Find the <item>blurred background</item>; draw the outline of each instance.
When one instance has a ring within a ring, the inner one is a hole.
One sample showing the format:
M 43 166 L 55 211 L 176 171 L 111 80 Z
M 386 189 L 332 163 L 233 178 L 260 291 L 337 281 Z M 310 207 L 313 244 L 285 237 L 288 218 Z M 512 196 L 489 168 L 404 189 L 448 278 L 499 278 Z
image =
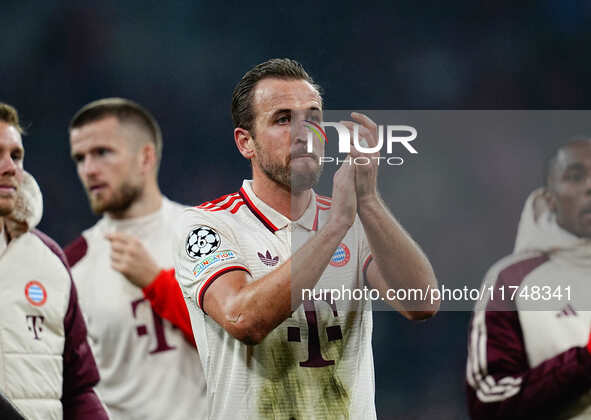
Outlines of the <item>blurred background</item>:
M 591 61 L 585 52 L 591 38 L 588 26 L 591 15 L 591 2 L 557 1 L 524 2 L 516 9 L 510 1 L 482 2 L 389 2 L 380 6 L 364 2 L 295 2 L 264 5 L 244 2 L 207 3 L 198 1 L 163 2 L 131 0 L 40 2 L 3 0 L 0 15 L 0 100 L 15 105 L 27 127 L 25 167 L 36 177 L 44 194 L 45 214 L 40 227 L 64 246 L 95 222 L 69 156 L 67 125 L 74 112 L 90 100 L 110 96 L 124 96 L 142 103 L 156 115 L 164 132 L 164 154 L 160 174 L 161 189 L 169 198 L 192 205 L 238 189 L 250 168 L 234 148 L 230 112 L 231 91 L 244 72 L 257 63 L 276 56 L 299 59 L 324 90 L 327 109 L 582 109 L 589 106 Z M 486 127 L 469 142 L 419 138 L 415 144 L 420 153 L 407 165 L 386 174 L 392 186 L 399 175 L 404 182 L 388 205 L 429 255 L 441 283 L 479 283 L 489 266 L 512 250 L 519 214 L 528 193 L 541 183 L 544 160 L 557 145 L 575 133 L 566 127 L 551 138 L 503 138 L 502 132 Z M 376 402 L 379 419 L 467 419 L 463 390 L 469 312 L 442 312 L 426 323 L 410 323 L 394 313 L 375 313 L 374 344 L 376 379 Z

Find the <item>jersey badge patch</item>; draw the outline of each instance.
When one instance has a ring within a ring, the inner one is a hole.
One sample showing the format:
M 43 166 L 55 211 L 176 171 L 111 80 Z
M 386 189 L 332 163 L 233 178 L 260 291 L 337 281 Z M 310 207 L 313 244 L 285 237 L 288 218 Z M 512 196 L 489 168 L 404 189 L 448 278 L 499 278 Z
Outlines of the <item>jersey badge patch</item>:
M 336 267 L 341 267 L 345 265 L 349 262 L 350 258 L 350 252 L 347 246 L 343 243 L 340 243 L 336 249 L 330 261 L 329 265 Z
M 204 271 L 208 268 L 214 265 L 224 262 L 236 259 L 237 257 L 235 253 L 230 250 L 222 250 L 224 251 L 219 251 L 202 259 L 194 268 L 193 271 L 194 276 L 197 277 Z
M 186 251 L 188 256 L 192 259 L 196 259 L 201 258 L 213 253 L 219 248 L 221 241 L 217 232 L 212 228 L 205 226 L 197 226 L 188 234 L 186 242 Z
M 40 282 L 36 281 L 31 281 L 26 284 L 25 289 L 25 296 L 29 303 L 35 306 L 42 306 L 46 302 L 47 298 L 47 292 L 44 286 Z

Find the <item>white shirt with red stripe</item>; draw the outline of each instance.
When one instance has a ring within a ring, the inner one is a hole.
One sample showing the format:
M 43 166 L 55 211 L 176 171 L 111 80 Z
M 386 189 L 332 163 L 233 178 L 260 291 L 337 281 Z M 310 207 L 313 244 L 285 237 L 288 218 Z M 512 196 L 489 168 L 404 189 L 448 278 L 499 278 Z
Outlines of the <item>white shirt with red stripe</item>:
M 104 215 L 95 226 L 83 232 L 80 244 L 85 247 L 83 255 L 71 270 L 79 293 L 80 305 L 87 321 L 89 340 L 99 368 L 101 379 L 96 388 L 114 420 L 165 419 L 169 420 L 203 419 L 207 417 L 205 382 L 197 351 L 171 323 L 159 317 L 145 298 L 143 292 L 111 267 L 111 247 L 105 235 L 112 232 L 124 232 L 137 238 L 161 267 L 170 268 L 173 262 L 171 230 L 183 211 L 184 207 L 163 197 L 161 209 L 151 214 L 133 219 L 116 220 Z
M 313 198 L 301 218 L 292 222 L 256 197 L 251 181 L 245 180 L 239 192 L 224 196 L 195 208 L 185 210 L 177 235 L 175 270 L 188 306 L 195 337 L 206 375 L 209 419 L 375 419 L 373 359 L 371 343 L 372 327 L 371 301 L 354 301 L 306 300 L 292 315 L 276 328 L 258 345 L 248 346 L 235 339 L 201 309 L 207 288 L 223 274 L 233 270 L 241 270 L 247 273 L 247 282 L 255 281 L 285 263 L 300 246 L 306 243 L 327 220 L 331 199 L 313 194 Z M 334 253 L 316 288 L 345 288 L 351 290 L 364 287 L 364 271 L 371 258 L 361 222 L 357 219 Z

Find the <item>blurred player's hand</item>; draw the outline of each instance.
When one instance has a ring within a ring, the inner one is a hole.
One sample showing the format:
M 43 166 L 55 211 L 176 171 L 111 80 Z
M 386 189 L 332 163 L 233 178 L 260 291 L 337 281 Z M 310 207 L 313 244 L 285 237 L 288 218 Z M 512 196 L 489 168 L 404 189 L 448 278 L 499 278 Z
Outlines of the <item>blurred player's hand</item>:
M 344 162 L 334 175 L 333 181 L 332 202 L 329 222 L 335 223 L 339 226 L 349 228 L 354 222 L 357 212 L 357 200 L 355 190 L 355 170 L 354 166 Z
M 105 238 L 111 242 L 111 264 L 112 268 L 124 275 L 130 282 L 139 287 L 143 288 L 151 283 L 161 270 L 140 241 L 136 238 L 130 235 L 119 232 L 108 234 Z
M 351 121 L 342 121 L 341 123 L 348 127 L 350 132 L 351 144 L 351 158 L 354 159 L 358 158 L 358 164 L 354 165 L 355 171 L 355 187 L 358 206 L 370 201 L 376 200 L 378 196 L 377 191 L 377 179 L 379 159 L 380 155 L 379 151 L 372 153 L 362 153 L 355 148 L 354 141 L 354 127 L 356 122 L 358 126 L 358 133 L 360 141 L 360 145 L 364 147 L 375 147 L 378 143 L 378 128 L 375 122 L 364 114 L 354 112 L 350 114 L 355 123 Z

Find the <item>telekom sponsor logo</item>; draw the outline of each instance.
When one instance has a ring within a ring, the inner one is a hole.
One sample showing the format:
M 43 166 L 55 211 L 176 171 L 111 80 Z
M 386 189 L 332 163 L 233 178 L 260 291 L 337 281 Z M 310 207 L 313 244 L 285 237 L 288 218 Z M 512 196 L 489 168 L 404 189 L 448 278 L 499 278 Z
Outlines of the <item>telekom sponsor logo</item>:
M 35 340 L 41 340 L 41 334 L 43 330 L 44 316 L 40 315 L 26 315 L 26 319 L 27 325 L 28 330 L 32 332 Z

